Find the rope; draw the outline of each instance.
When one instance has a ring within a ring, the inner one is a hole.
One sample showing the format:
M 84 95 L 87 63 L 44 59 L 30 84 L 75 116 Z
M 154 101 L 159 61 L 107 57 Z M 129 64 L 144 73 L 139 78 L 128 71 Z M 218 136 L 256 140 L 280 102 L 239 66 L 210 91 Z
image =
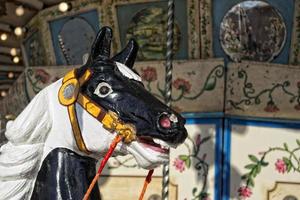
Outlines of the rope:
M 87 191 L 85 195 L 84 196 L 83 200 L 88 200 L 94 186 L 97 182 L 98 178 L 99 178 L 102 171 L 105 166 L 105 165 L 112 154 L 117 145 L 122 139 L 123 137 L 119 135 L 117 135 L 114 139 L 110 146 L 110 147 L 104 158 L 103 158 L 101 162 L 98 170 Z
M 166 81 L 165 88 L 165 92 L 166 90 L 165 97 L 165 102 L 167 106 L 171 106 L 171 102 L 172 84 L 172 71 L 173 65 L 172 67 L 173 53 L 173 45 L 174 25 L 174 0 L 169 0 L 168 3 L 168 8 L 167 35 L 167 42 L 166 63 L 166 72 L 165 83 Z M 163 172 L 162 191 L 162 200 L 168 200 L 169 192 L 169 164 L 165 164 L 164 166 L 163 164 Z
M 111 144 L 109 149 L 105 156 L 102 160 L 100 164 L 99 168 L 88 189 L 85 195 L 84 196 L 83 200 L 88 200 L 90 195 L 102 172 L 108 160 L 112 154 L 117 145 L 123 138 L 124 137 L 118 134 L 114 139 Z M 154 169 L 152 169 L 148 171 L 148 174 L 144 182 L 143 188 L 139 198 L 139 200 L 143 200 L 144 195 L 146 191 L 148 185 L 151 181 L 152 175 L 154 171 Z
M 152 169 L 148 171 L 148 174 L 144 182 L 143 188 L 139 198 L 139 200 L 143 200 L 144 195 L 146 191 L 148 185 L 151 181 L 152 175 L 154 171 L 154 169 Z

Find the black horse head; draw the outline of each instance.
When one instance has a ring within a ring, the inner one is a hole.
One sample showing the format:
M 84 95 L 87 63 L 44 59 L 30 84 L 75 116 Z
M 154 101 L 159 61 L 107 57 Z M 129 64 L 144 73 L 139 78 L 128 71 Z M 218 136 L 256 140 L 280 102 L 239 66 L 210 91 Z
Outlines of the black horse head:
M 81 88 L 81 92 L 106 109 L 115 112 L 124 123 L 129 123 L 135 126 L 137 134 L 137 142 L 154 150 L 166 153 L 169 147 L 175 147 L 184 142 L 187 136 L 187 132 L 184 126 L 185 120 L 182 116 L 161 102 L 145 89 L 141 81 L 139 76 L 133 69 L 134 62 L 138 51 L 138 45 L 134 40 L 130 40 L 125 49 L 112 58 L 110 58 L 110 48 L 112 37 L 112 31 L 109 27 L 104 27 L 99 32 L 92 47 L 91 54 L 86 64 L 77 70 L 77 77 L 81 77 L 88 68 L 92 71 L 92 76 Z

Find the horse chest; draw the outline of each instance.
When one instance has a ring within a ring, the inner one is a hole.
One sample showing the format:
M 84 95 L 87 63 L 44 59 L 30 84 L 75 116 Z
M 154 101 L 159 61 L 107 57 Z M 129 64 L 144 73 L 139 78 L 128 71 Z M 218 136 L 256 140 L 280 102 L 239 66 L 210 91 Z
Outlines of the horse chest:
M 90 158 L 81 156 L 75 153 L 70 150 L 63 148 L 56 148 L 50 152 L 44 160 L 41 167 L 36 180 L 33 192 L 31 198 L 33 200 L 41 200 L 39 199 L 48 200 L 81 200 L 83 197 L 87 189 L 95 174 L 95 169 L 96 161 Z M 91 199 L 96 200 L 100 200 L 100 195 L 98 187 L 94 187 L 93 191 L 91 195 Z

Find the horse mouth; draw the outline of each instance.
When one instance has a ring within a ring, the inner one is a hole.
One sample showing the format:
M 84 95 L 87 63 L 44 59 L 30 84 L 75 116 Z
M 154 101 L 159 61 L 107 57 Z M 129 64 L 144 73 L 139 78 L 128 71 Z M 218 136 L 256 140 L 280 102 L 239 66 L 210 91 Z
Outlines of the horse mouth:
M 176 146 L 168 144 L 168 143 L 160 139 L 148 137 L 146 136 L 139 136 L 137 140 L 138 144 L 139 143 L 146 148 L 150 149 L 157 152 L 165 154 L 168 154 L 170 150 L 170 148 L 176 148 Z

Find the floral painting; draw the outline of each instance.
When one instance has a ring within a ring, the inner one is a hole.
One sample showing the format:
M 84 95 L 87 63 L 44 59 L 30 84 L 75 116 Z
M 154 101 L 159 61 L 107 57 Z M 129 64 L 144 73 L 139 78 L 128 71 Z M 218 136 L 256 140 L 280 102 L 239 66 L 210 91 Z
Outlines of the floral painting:
M 299 132 L 300 128 L 300 124 L 279 123 L 273 122 L 266 122 L 239 120 L 229 120 L 227 129 L 230 130 L 225 139 L 224 151 L 226 155 L 224 169 L 226 169 L 224 173 L 225 176 L 224 193 L 229 195 L 224 199 L 249 200 L 284 200 L 294 196 L 299 198 L 300 162 L 300 137 Z M 226 160 L 226 158 L 230 158 L 230 161 Z
M 214 176 L 220 172 L 220 157 L 215 155 L 220 155 L 219 151 L 221 143 L 220 120 L 214 120 L 196 119 L 190 118 L 187 126 L 186 127 L 189 134 L 187 139 L 184 144 L 175 149 L 172 149 L 170 155 L 170 187 L 176 185 L 177 189 L 177 200 L 209 200 L 218 199 L 220 194 L 216 191 L 219 186 L 220 188 L 220 180 Z M 135 174 L 135 176 L 145 176 L 146 170 L 138 169 L 135 161 L 132 156 L 128 156 L 124 157 L 120 157 L 110 158 L 108 166 L 105 173 L 109 175 L 114 175 L 125 176 L 129 174 Z M 162 177 L 162 169 L 160 168 L 154 170 L 154 176 Z M 189 179 L 189 184 L 187 185 L 186 179 Z M 159 192 L 157 198 L 161 198 Z M 152 183 L 149 186 L 151 189 Z
M 226 54 L 234 61 L 248 60 L 263 61 L 271 61 L 280 53 L 285 43 L 286 37 L 286 28 L 285 23 L 280 13 L 273 7 L 265 1 L 258 1 L 244 1 L 231 8 L 224 17 L 220 29 L 220 39 L 221 45 Z
M 173 76 L 172 81 L 172 107 L 179 112 L 201 112 L 202 106 L 208 113 L 209 107 L 215 111 L 222 109 L 222 95 L 224 80 L 224 64 L 217 59 L 197 62 L 193 61 L 185 62 L 174 62 Z M 137 70 L 140 74 L 144 84 L 147 89 L 160 100 L 164 102 L 164 97 L 166 92 L 164 76 L 165 72 L 164 68 L 161 63 L 157 64 L 144 62 L 142 65 L 137 65 Z M 214 98 L 215 101 L 212 101 L 212 96 L 219 96 L 219 98 Z
M 179 193 L 178 199 L 187 200 L 211 200 L 220 198 L 218 191 L 217 192 L 220 183 L 218 177 L 220 177 L 219 158 L 217 155 L 221 156 L 217 146 L 221 144 L 221 134 L 217 120 L 211 121 L 198 118 L 196 124 L 190 124 L 186 125 L 189 135 L 185 143 L 172 152 L 171 153 L 170 167 L 171 175 L 170 181 L 173 177 L 179 185 L 178 191 Z M 189 180 L 187 185 L 187 179 Z
M 299 118 L 300 104 L 300 72 L 299 68 L 294 67 L 289 67 L 287 71 L 287 66 L 275 64 L 265 64 L 250 62 L 243 62 L 241 63 L 230 63 L 227 78 L 226 110 L 227 114 L 243 115 L 263 117 L 294 118 Z
M 26 91 L 30 99 L 31 99 L 39 92 L 44 88 L 64 76 L 65 72 L 66 73 L 74 67 L 46 67 L 48 68 L 42 67 L 28 67 L 24 72 L 26 79 Z

